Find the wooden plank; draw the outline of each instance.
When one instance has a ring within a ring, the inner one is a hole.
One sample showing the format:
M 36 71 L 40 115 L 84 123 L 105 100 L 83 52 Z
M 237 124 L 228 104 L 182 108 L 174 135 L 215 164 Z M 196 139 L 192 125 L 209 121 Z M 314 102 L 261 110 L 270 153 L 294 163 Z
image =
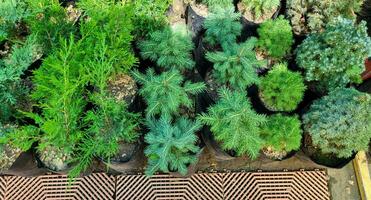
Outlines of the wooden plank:
M 371 181 L 370 174 L 368 166 L 366 154 L 364 151 L 359 151 L 353 161 L 353 163 L 358 184 L 358 188 L 359 188 L 362 200 L 371 200 Z

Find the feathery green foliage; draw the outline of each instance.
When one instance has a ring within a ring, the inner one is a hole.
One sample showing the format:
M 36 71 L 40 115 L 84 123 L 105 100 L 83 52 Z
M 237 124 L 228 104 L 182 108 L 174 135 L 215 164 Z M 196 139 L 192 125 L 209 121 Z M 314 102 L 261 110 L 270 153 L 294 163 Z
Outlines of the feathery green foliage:
M 289 152 L 294 150 L 298 150 L 300 148 L 302 135 L 301 123 L 297 115 L 293 116 L 285 116 L 281 114 L 276 114 L 271 116 L 267 117 L 267 123 L 262 126 L 261 134 L 264 141 L 264 146 L 272 148 L 273 151 L 281 152 L 282 151 Z
M 192 83 L 188 81 L 184 82 L 184 78 L 182 76 L 179 72 L 175 70 L 164 72 L 157 76 L 152 68 L 147 70 L 146 74 L 142 74 L 137 71 L 135 71 L 132 73 L 134 77 L 139 83 L 143 85 L 140 92 L 147 104 L 146 115 L 152 117 L 158 114 L 167 117 L 178 114 L 179 108 L 182 106 L 189 108 L 193 107 L 193 102 L 189 95 L 193 95 L 197 94 L 201 92 L 205 89 L 205 85 L 202 83 Z
M 278 8 L 280 5 L 280 0 L 242 0 L 242 2 L 253 15 L 255 20 L 259 18 L 266 13 L 273 10 Z
M 360 11 L 363 0 L 323 0 L 319 1 L 315 0 L 287 0 L 287 15 L 290 20 L 293 27 L 294 32 L 298 34 L 305 34 L 315 32 L 321 32 L 325 28 L 326 24 L 330 22 L 340 15 L 346 18 L 356 19 L 356 13 Z
M 303 120 L 305 132 L 309 133 L 312 139 L 314 145 L 318 147 L 325 154 L 333 154 L 340 158 L 342 157 L 346 158 L 351 157 L 353 153 L 363 150 L 366 151 L 371 138 L 371 97 L 369 94 L 360 92 L 354 89 L 344 88 L 338 88 L 322 98 L 314 102 L 307 113 L 303 116 Z
M 227 150 L 235 150 L 238 155 L 246 154 L 253 159 L 257 158 L 260 150 L 264 142 L 260 135 L 261 127 L 266 122 L 265 116 L 258 114 L 252 109 L 251 104 L 246 97 L 244 92 L 231 91 L 223 87 L 219 92 L 220 98 L 216 104 L 208 108 L 208 113 L 200 115 L 199 118 L 202 122 L 211 127 L 211 130 L 217 141 L 222 142 L 222 147 Z
M 201 124 L 197 121 L 192 121 L 182 117 L 173 122 L 167 117 L 162 117 L 158 120 L 152 119 L 147 119 L 147 125 L 150 130 L 145 137 L 145 141 L 149 144 L 145 150 L 145 153 L 148 158 L 148 165 L 146 171 L 146 175 L 153 175 L 156 171 L 161 171 L 166 173 L 170 171 L 178 171 L 183 175 L 187 175 L 187 165 L 195 163 L 197 160 L 196 154 L 201 150 L 196 145 L 197 137 L 194 133 L 201 128 Z
M 227 50 L 230 46 L 236 43 L 236 39 L 241 33 L 242 26 L 239 21 L 241 16 L 241 13 L 235 13 L 233 7 L 221 8 L 223 7 L 216 7 L 207 17 L 204 22 L 204 26 L 206 30 L 205 37 L 206 42 L 212 45 L 216 45 L 220 44 L 223 50 Z
M 269 107 L 271 107 L 275 110 L 280 111 L 290 111 L 295 110 L 297 106 L 303 98 L 306 87 L 303 78 L 299 72 L 292 72 L 287 69 L 287 64 L 276 64 L 273 68 L 265 77 L 261 78 L 261 84 L 259 85 L 262 99 L 265 104 Z
M 24 1 L 20 0 L 1 0 L 0 3 L 0 14 L 1 12 L 0 19 L 0 42 L 4 41 L 10 37 L 13 37 L 18 34 L 14 34 L 17 32 L 17 25 L 23 21 L 29 14 L 26 3 Z
M 38 129 L 36 127 L 32 126 L 27 126 L 19 127 L 8 125 L 1 125 L 0 123 L 0 152 L 1 152 L 4 145 L 6 144 L 11 146 L 14 148 L 18 148 L 22 150 L 23 151 L 28 151 L 32 146 L 34 142 L 36 142 L 39 135 Z
M 361 83 L 361 74 L 364 69 L 364 60 L 371 55 L 371 39 L 367 34 L 367 30 L 365 22 L 354 24 L 354 21 L 340 17 L 326 25 L 326 31 L 320 33 L 312 34 L 298 47 L 296 60 L 299 66 L 306 70 L 305 77 L 306 81 L 318 81 L 322 90 L 326 91 L 338 87 L 342 87 L 349 83 Z
M 38 47 L 36 43 L 34 35 L 32 35 L 27 38 L 25 42 L 19 42 L 19 44 L 14 44 L 11 51 L 9 55 L 0 61 L 0 119 L 5 120 L 9 119 L 17 105 L 17 101 L 22 98 L 28 93 L 28 89 L 22 83 L 21 77 L 23 74 L 34 61 L 39 51 Z
M 168 20 L 165 14 L 172 2 L 171 0 L 134 0 L 133 5 L 134 3 L 134 10 L 135 16 L 133 20 L 134 28 L 135 26 L 134 32 L 134 36 L 138 39 L 145 38 L 148 34 L 162 29 L 168 25 Z
M 39 128 L 41 134 L 38 148 L 41 150 L 49 146 L 53 146 L 58 148 L 62 148 L 65 153 L 72 153 L 75 147 L 81 139 L 83 134 L 81 130 L 81 119 L 86 103 L 83 97 L 83 87 L 87 84 L 81 72 L 82 70 L 80 62 L 84 53 L 79 47 L 79 43 L 75 42 L 71 35 L 70 40 L 61 39 L 59 45 L 61 48 L 54 51 L 51 55 L 46 58 L 40 68 L 34 71 L 34 77 L 33 81 L 35 85 L 35 89 L 32 93 L 32 98 L 37 101 L 37 105 L 41 110 L 41 114 L 27 113 L 26 115 L 34 119 Z
M 218 82 L 222 84 L 225 84 L 233 89 L 237 89 L 242 91 L 246 89 L 250 85 L 259 83 L 259 79 L 256 70 L 263 67 L 265 61 L 258 61 L 256 58 L 256 54 L 254 48 L 257 42 L 256 38 L 253 37 L 243 43 L 239 44 L 235 44 L 228 49 L 223 52 L 208 52 L 205 57 L 210 61 L 214 63 L 213 75 Z
M 191 36 L 187 29 L 184 25 L 178 25 L 171 27 L 167 27 L 160 31 L 156 31 L 149 34 L 149 39 L 139 43 L 139 47 L 141 51 L 141 56 L 145 59 L 149 59 L 156 62 L 157 65 L 166 69 L 174 69 L 182 71 L 188 69 L 192 69 L 195 64 L 192 59 L 192 55 L 191 53 L 194 47 L 192 41 Z
M 31 33 L 37 36 L 36 42 L 43 47 L 43 52 L 47 54 L 47 53 L 51 52 L 52 48 L 59 44 L 59 39 L 62 37 L 66 39 L 71 35 L 69 34 L 76 32 L 73 22 L 68 21 L 66 10 L 60 4 L 58 0 L 25 0 L 29 6 L 30 14 L 26 21 Z
M 268 56 L 272 57 L 276 59 L 281 59 L 290 52 L 293 41 L 294 43 L 292 30 L 288 20 L 284 19 L 282 15 L 280 17 L 274 20 L 270 19 L 262 23 L 258 30 L 259 37 L 258 42 L 258 47 L 268 54 Z
M 104 38 L 107 48 L 105 53 L 112 61 L 116 72 L 121 71 L 125 73 L 128 72 L 137 61 L 132 50 L 131 45 L 133 38 L 131 34 L 134 28 L 132 21 L 134 15 L 134 11 L 132 6 L 123 2 L 119 3 L 115 3 L 115 1 L 111 0 L 95 1 L 97 0 L 80 0 L 78 6 L 84 11 L 87 18 L 81 24 L 80 31 L 83 38 L 83 43 L 88 59 L 91 59 L 88 57 L 94 57 L 96 51 L 100 51 L 101 47 L 99 43 Z
M 226 8 L 235 6 L 233 4 L 233 0 L 202 0 L 202 2 L 206 4 L 208 7 L 208 8 L 212 10 L 216 8 L 217 7 Z

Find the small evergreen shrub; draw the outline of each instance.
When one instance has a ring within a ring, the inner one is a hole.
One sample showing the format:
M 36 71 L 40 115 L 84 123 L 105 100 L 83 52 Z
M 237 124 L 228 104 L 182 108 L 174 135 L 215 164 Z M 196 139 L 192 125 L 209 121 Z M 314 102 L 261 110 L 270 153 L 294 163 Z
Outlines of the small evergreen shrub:
M 303 78 L 299 72 L 293 72 L 288 70 L 286 64 L 276 64 L 273 68 L 266 76 L 261 78 L 261 84 L 259 85 L 261 98 L 268 108 L 279 111 L 290 111 L 295 110 L 297 106 L 303 98 L 306 87 Z
M 281 59 L 290 52 L 293 41 L 294 43 L 292 30 L 288 20 L 284 19 L 282 15 L 280 17 L 274 20 L 269 19 L 261 24 L 257 31 L 259 35 L 258 43 L 258 47 L 271 57 L 277 59 Z
M 142 74 L 135 70 L 132 74 L 138 83 L 142 84 L 142 88 L 140 89 L 140 93 L 144 98 L 147 104 L 146 115 L 152 117 L 159 114 L 168 117 L 178 113 L 180 107 L 183 106 L 189 108 L 193 107 L 193 102 L 189 95 L 193 95 L 197 94 L 201 92 L 205 89 L 205 85 L 202 83 L 192 83 L 187 81 L 185 82 L 180 72 L 175 70 L 164 72 L 157 76 L 152 68 L 147 70 L 146 74 Z
M 346 88 L 338 88 L 322 98 L 315 101 L 308 111 L 303 117 L 304 128 L 305 132 L 310 134 L 313 144 L 320 149 L 323 154 L 333 154 L 340 158 L 346 158 L 351 157 L 353 153 L 363 150 L 367 151 L 371 136 L 371 112 L 370 108 L 371 104 L 371 97 L 369 94 L 360 92 L 354 89 Z
M 236 43 L 236 39 L 241 33 L 242 26 L 239 21 L 241 16 L 241 13 L 235 13 L 233 7 L 216 7 L 207 17 L 204 22 L 204 26 L 206 30 L 205 37 L 205 41 L 210 44 L 214 46 L 219 44 L 225 51 L 232 45 Z
M 259 115 L 252 109 L 251 104 L 246 97 L 244 92 L 231 91 L 223 87 L 219 92 L 220 98 L 216 104 L 208 108 L 208 113 L 200 115 L 199 119 L 204 123 L 209 126 L 217 141 L 222 142 L 222 148 L 226 150 L 232 150 L 236 151 L 237 155 L 247 154 L 250 158 L 254 159 L 258 157 L 260 149 L 264 143 L 264 141 L 260 135 L 261 127 L 265 122 L 266 120 L 264 115 Z
M 134 11 L 135 17 L 134 15 L 133 23 L 135 28 L 133 33 L 135 37 L 139 39 L 146 38 L 148 34 L 165 28 L 168 24 L 168 20 L 165 14 L 172 2 L 171 0 L 136 0 L 133 2 L 134 6 Z
M 145 59 L 149 59 L 156 62 L 157 66 L 167 69 L 174 69 L 182 71 L 188 69 L 192 69 L 195 64 L 192 59 L 192 55 L 191 53 L 194 47 L 191 36 L 187 29 L 184 25 L 177 25 L 172 27 L 167 27 L 160 31 L 156 31 L 149 34 L 149 39 L 145 41 L 140 42 L 139 45 L 141 56 Z
M 313 34 L 306 38 L 302 44 L 298 47 L 296 60 L 299 66 L 305 69 L 305 79 L 308 81 L 319 81 L 319 87 L 324 91 L 333 89 L 337 87 L 342 87 L 349 83 L 361 83 L 361 74 L 364 69 L 364 60 L 371 55 L 371 40 L 368 36 L 365 22 L 363 22 L 356 24 L 351 20 L 339 17 L 327 25 L 325 30 L 321 33 Z
M 202 0 L 202 2 L 206 4 L 211 10 L 217 7 L 225 8 L 228 7 L 233 7 L 233 0 Z
M 195 163 L 197 159 L 196 155 L 200 150 L 196 143 L 198 139 L 194 132 L 198 131 L 201 127 L 201 124 L 197 121 L 192 121 L 185 118 L 180 118 L 173 122 L 168 117 L 162 117 L 158 120 L 151 119 L 147 120 L 147 125 L 150 130 L 145 137 L 145 140 L 148 145 L 144 152 L 148 158 L 148 165 L 146 169 L 146 175 L 153 175 L 155 172 L 160 171 L 167 173 L 170 171 L 178 171 L 183 175 L 187 175 L 187 165 Z
M 280 5 L 280 0 L 242 0 L 242 2 L 253 15 L 256 20 L 268 12 L 278 8 Z
M 277 114 L 267 117 L 267 121 L 265 125 L 262 126 L 261 134 L 264 141 L 264 146 L 271 149 L 276 152 L 285 152 L 287 153 L 291 151 L 297 150 L 300 148 L 302 135 L 301 123 L 298 116 L 285 116 L 281 114 Z
M 26 3 L 24 1 L 18 0 L 2 0 L 0 3 L 0 14 L 1 12 L 0 21 L 0 42 L 18 35 L 19 34 L 15 34 L 18 32 L 17 27 L 29 14 Z
M 256 54 L 254 48 L 257 42 L 257 38 L 251 38 L 243 43 L 239 44 L 235 44 L 229 47 L 229 49 L 222 52 L 209 52 L 206 54 L 206 58 L 213 63 L 213 75 L 217 82 L 224 84 L 231 88 L 241 90 L 245 90 L 249 86 L 253 84 L 259 84 L 259 79 L 256 70 L 263 67 L 265 61 L 258 61 L 256 58 Z
M 335 0 L 337 1 L 329 0 L 314 1 L 312 0 L 287 0 L 287 15 L 290 20 L 293 27 L 294 32 L 298 34 L 305 34 L 315 32 L 319 32 L 323 31 L 326 25 L 337 17 L 342 16 L 348 18 L 355 19 L 356 15 L 360 10 L 363 0 Z

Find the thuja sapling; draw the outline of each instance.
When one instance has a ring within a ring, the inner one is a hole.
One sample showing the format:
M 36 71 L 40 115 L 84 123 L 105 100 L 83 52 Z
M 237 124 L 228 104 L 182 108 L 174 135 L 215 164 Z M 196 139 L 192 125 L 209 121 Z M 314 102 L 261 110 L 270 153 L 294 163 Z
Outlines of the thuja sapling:
M 273 15 L 277 10 L 280 5 L 281 1 L 279 0 L 241 0 L 241 1 L 238 5 L 239 9 L 248 20 L 252 20 L 256 22 L 261 22 L 272 17 Z
M 207 113 L 202 114 L 199 116 L 199 120 L 210 127 L 211 131 L 218 142 L 221 142 L 222 148 L 226 150 L 234 150 L 239 155 L 247 154 L 252 159 L 257 158 L 262 147 L 263 147 L 264 141 L 260 134 L 261 134 L 261 127 L 266 121 L 266 117 L 263 115 L 257 114 L 253 109 L 250 102 L 247 98 L 245 92 L 233 91 L 223 87 L 219 92 L 220 98 L 216 103 L 216 104 L 209 107 Z

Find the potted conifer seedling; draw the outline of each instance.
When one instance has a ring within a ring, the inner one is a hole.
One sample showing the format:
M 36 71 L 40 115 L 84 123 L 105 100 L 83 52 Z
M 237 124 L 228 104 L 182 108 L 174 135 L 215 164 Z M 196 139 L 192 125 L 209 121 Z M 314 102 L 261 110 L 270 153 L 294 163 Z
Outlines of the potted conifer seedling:
M 370 108 L 371 104 L 371 97 L 369 94 L 360 92 L 352 88 L 338 88 L 322 98 L 315 101 L 308 111 L 303 117 L 304 130 L 306 138 L 304 146 L 304 151 L 316 162 L 331 167 L 341 167 L 351 160 L 354 155 L 359 151 L 367 151 L 371 136 L 371 112 Z
M 225 86 L 233 90 L 244 91 L 246 90 L 248 86 L 259 83 L 259 79 L 257 71 L 264 66 L 265 62 L 257 60 L 256 55 L 254 48 L 257 42 L 257 39 L 253 37 L 243 43 L 239 44 L 234 44 L 230 46 L 228 50 L 225 50 L 221 52 L 208 52 L 205 57 L 214 64 L 213 69 L 206 74 L 205 80 L 207 84 L 208 88 L 208 94 L 214 102 L 218 98 L 217 91 L 221 86 Z
M 266 121 L 265 116 L 258 114 L 253 110 L 250 102 L 247 98 L 245 92 L 232 91 L 226 88 L 219 89 L 219 99 L 216 104 L 209 107 L 207 113 L 201 114 L 199 117 L 200 121 L 209 126 L 212 133 L 215 139 L 220 145 L 223 150 L 228 151 L 227 153 L 232 156 L 248 155 L 252 159 L 257 158 L 262 147 L 263 147 L 264 141 L 261 135 L 261 127 Z M 218 151 L 219 146 L 211 146 L 216 151 Z
M 242 14 L 246 21 L 253 22 L 253 23 L 258 24 L 264 22 L 265 20 L 273 18 L 277 16 L 280 7 L 281 1 L 279 0 L 241 0 L 237 5 L 238 9 Z
M 301 143 L 302 134 L 301 123 L 298 116 L 287 116 L 280 114 L 276 114 L 267 117 L 267 121 L 262 127 L 261 134 L 264 141 L 264 147 L 262 150 L 265 155 L 269 158 L 275 160 L 281 160 L 286 158 L 294 154 L 292 153 L 300 149 Z
M 261 78 L 259 89 L 259 95 L 260 99 L 268 110 L 275 111 L 294 111 L 303 98 L 306 87 L 303 78 L 299 72 L 293 72 L 287 69 L 287 64 L 276 64 L 273 69 L 268 72 L 268 74 Z
M 145 135 L 145 140 L 148 145 L 144 152 L 148 158 L 148 164 L 146 168 L 146 174 L 150 176 L 159 171 L 167 173 L 178 173 L 183 176 L 194 171 L 194 165 L 197 161 L 201 151 L 196 133 L 201 127 L 201 123 L 197 121 L 194 121 L 181 117 L 173 121 L 168 116 L 162 116 L 157 120 L 149 117 L 146 124 L 150 131 Z

